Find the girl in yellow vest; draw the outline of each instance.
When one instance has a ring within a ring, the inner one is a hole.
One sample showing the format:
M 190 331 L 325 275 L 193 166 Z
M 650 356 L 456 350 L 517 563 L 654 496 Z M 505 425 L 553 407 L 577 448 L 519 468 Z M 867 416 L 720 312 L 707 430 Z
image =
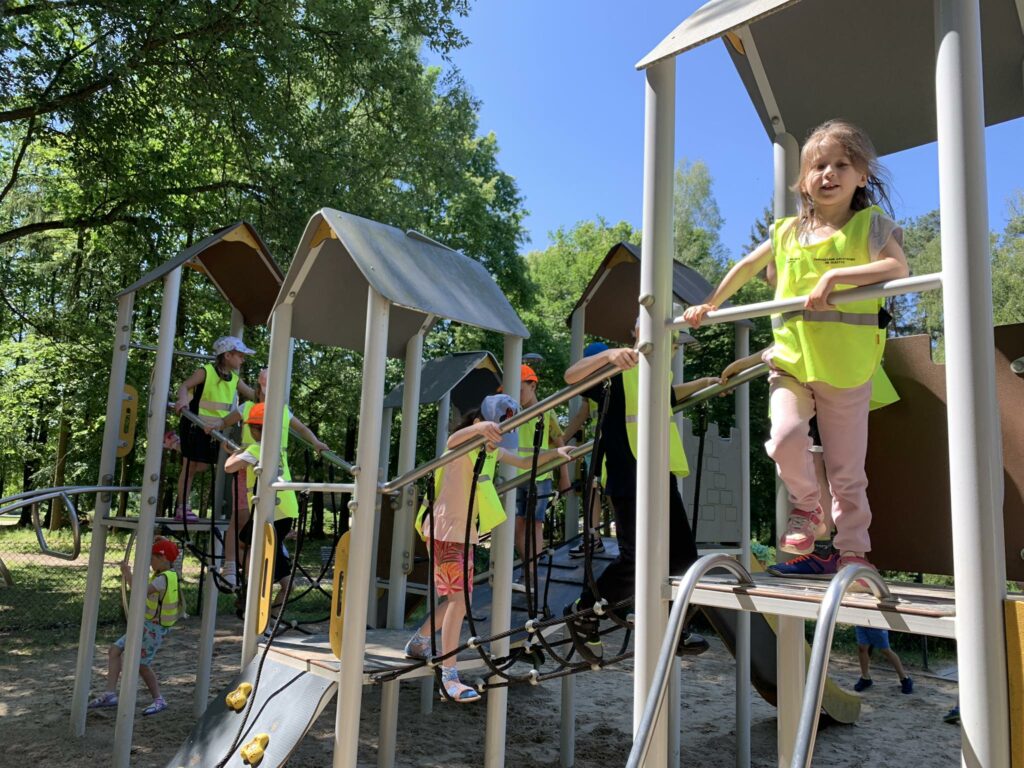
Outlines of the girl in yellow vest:
M 447 598 L 406 644 L 405 653 L 409 658 L 426 659 L 431 654 L 430 626 L 441 627 L 441 655 L 450 653 L 457 647 L 466 610 L 465 590 L 472 594 L 474 545 L 478 540 L 477 525 L 471 526 L 471 541 L 465 542 L 470 493 L 478 449 L 454 459 L 435 475 L 436 496 L 432 510 L 432 521 L 423 508 L 416 519 L 416 527 L 435 560 L 433 567 L 435 590 L 438 596 Z M 490 530 L 506 518 L 493 483 L 497 460 L 521 468 L 530 466 L 533 457 L 519 457 L 515 431 L 502 436 L 498 424 L 519 412 L 519 404 L 506 394 L 485 397 L 480 409 L 468 413 L 457 431 L 450 436 L 446 446 L 451 449 L 480 436 L 486 437 L 488 457 L 482 474 L 478 477 L 472 514 L 482 533 Z M 475 690 L 461 683 L 456 666 L 456 659 L 453 655 L 442 662 L 442 680 L 447 696 L 458 703 L 467 703 L 479 700 L 480 696 Z M 561 456 L 568 458 L 569 448 L 560 448 L 539 453 L 538 462 L 543 463 Z
M 707 315 L 773 261 L 778 275 L 776 299 L 806 296 L 803 310 L 772 316 L 774 343 L 765 359 L 772 368 L 769 379 L 772 428 L 767 449 L 788 489 L 793 511 L 777 545 L 783 551 L 801 555 L 811 551 L 825 524 L 809 441 L 808 424 L 816 413 L 832 494 L 839 567 L 849 564 L 868 565 L 870 519 L 865 462 L 872 377 L 881 359 L 886 335 L 877 318 L 881 299 L 835 304 L 829 299 L 833 290 L 902 278 L 909 274 L 899 227 L 874 204 L 888 202 L 875 150 L 864 131 L 842 120 L 832 120 L 814 129 L 802 149 L 799 179 L 800 215 L 775 222 L 769 239 L 733 267 L 705 303 L 688 308 L 684 316 L 692 327 L 698 327 Z
M 172 567 L 179 554 L 178 546 L 168 539 L 156 536 L 151 551 L 151 567 L 154 574 L 148 584 L 139 673 L 153 697 L 153 702 L 142 711 L 145 716 L 155 714 L 167 708 L 167 704 L 161 694 L 159 684 L 151 665 L 164 637 L 181 615 L 181 607 L 177 574 Z M 123 653 L 126 640 L 126 634 L 111 644 L 108 653 L 108 670 L 106 690 L 89 702 L 88 709 L 115 707 L 118 703 L 117 685 L 123 662 Z M 121 568 L 124 579 L 131 580 L 131 567 L 126 563 L 122 563 Z
M 234 588 L 237 584 L 237 559 L 239 540 L 239 531 L 243 530 L 249 521 L 250 509 L 246 481 L 246 473 L 237 472 L 233 488 L 235 508 L 231 516 L 225 538 L 225 556 L 218 588 Z M 211 427 L 222 431 L 242 421 L 241 448 L 245 449 L 257 442 L 247 421 L 253 408 L 258 404 L 265 402 L 269 369 L 265 368 L 260 371 L 255 391 L 255 402 L 246 402 Z M 290 473 L 287 461 L 288 437 L 292 429 L 309 443 L 318 454 L 330 449 L 328 445 L 320 440 L 311 429 L 293 415 L 286 404 L 283 420 L 282 443 L 282 463 L 284 471 Z M 288 538 L 293 538 L 297 531 L 288 532 Z M 247 544 L 244 537 L 241 542 L 243 547 Z
M 248 400 L 255 400 L 255 393 L 238 375 L 246 356 L 254 352 L 236 337 L 226 336 L 216 340 L 212 348 L 217 360 L 198 369 L 179 386 L 175 410 L 178 414 L 187 409 L 198 415 L 208 426 L 217 423 L 231 412 L 238 394 Z M 190 503 L 191 484 L 196 475 L 204 472 L 217 461 L 218 442 L 187 419 L 182 419 L 180 425 L 182 468 L 178 481 L 178 499 L 174 517 L 191 521 L 199 519 L 191 512 Z

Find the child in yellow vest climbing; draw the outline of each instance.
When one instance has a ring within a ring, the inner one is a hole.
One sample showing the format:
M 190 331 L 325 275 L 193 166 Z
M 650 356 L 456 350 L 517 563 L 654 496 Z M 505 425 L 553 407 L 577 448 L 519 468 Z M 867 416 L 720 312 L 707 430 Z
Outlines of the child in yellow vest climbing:
M 273 567 L 273 581 L 277 582 L 280 589 L 272 604 L 272 608 L 278 608 L 291 574 L 291 560 L 285 545 L 285 539 L 299 515 L 297 497 L 294 491 L 287 490 L 274 493 L 276 501 L 273 524 L 277 546 Z M 252 442 L 226 460 L 224 467 L 225 472 L 231 474 L 245 470 L 248 501 L 251 509 L 256 488 L 257 476 L 255 469 L 260 462 L 260 443 L 265 412 L 265 403 L 257 403 L 250 408 L 245 422 L 251 432 Z M 275 477 L 279 475 L 286 481 L 290 481 L 291 477 L 286 463 L 282 461 L 282 466 L 266 468 Z M 252 518 L 238 532 L 242 541 L 250 541 L 252 536 Z
M 230 414 L 238 394 L 248 400 L 255 400 L 255 393 L 240 377 L 239 373 L 246 356 L 254 352 L 235 336 L 217 338 L 213 346 L 216 361 L 196 370 L 179 387 L 174 410 L 179 414 L 186 409 L 192 411 L 206 424 L 211 426 Z M 185 418 L 180 423 L 182 466 L 178 481 L 175 518 L 191 521 L 199 519 L 191 511 L 190 503 L 191 487 L 195 476 L 205 471 L 217 461 L 218 443 L 201 429 Z
M 178 577 L 172 567 L 179 554 L 178 546 L 168 539 L 157 536 L 151 549 L 151 565 L 153 575 L 148 584 L 139 673 L 153 698 L 153 702 L 142 711 L 145 716 L 155 714 L 167 708 L 167 704 L 161 693 L 158 680 L 151 665 L 164 637 L 181 615 L 181 600 L 179 590 Z M 88 703 L 88 709 L 115 707 L 118 703 L 117 686 L 122 667 L 126 635 L 122 635 L 108 650 L 108 670 L 106 690 Z M 126 563 L 121 563 L 123 578 L 131 580 L 131 567 Z
M 815 129 L 804 144 L 797 188 L 800 198 L 800 215 L 778 221 L 771 228 L 771 237 L 733 267 L 704 304 L 689 307 L 683 315 L 692 327 L 699 327 L 706 316 L 773 261 L 779 274 L 775 299 L 807 296 L 802 310 L 772 316 L 774 343 L 765 357 L 772 369 L 769 378 L 772 427 L 767 449 L 788 489 L 793 511 L 777 544 L 782 551 L 802 555 L 811 551 L 825 524 L 809 441 L 809 420 L 816 415 L 834 502 L 835 545 L 840 554 L 839 567 L 852 564 L 868 565 L 870 512 L 865 467 L 868 417 L 873 375 L 881 360 L 886 335 L 878 320 L 881 299 L 832 304 L 833 290 L 898 279 L 909 275 L 900 229 L 875 203 L 889 203 L 875 151 L 864 131 L 842 120 L 831 120 Z
M 475 491 L 473 509 L 469 510 L 469 500 L 479 448 L 454 459 L 435 474 L 436 497 L 432 509 L 421 508 L 415 526 L 431 552 L 433 577 L 437 596 L 446 598 L 407 643 L 404 653 L 411 658 L 426 659 L 431 655 L 431 627 L 441 629 L 441 655 L 447 655 L 457 647 L 473 585 L 473 556 L 478 534 L 487 532 L 505 520 L 505 512 L 494 486 L 494 475 L 499 461 L 518 467 L 530 467 L 532 456 L 519 456 L 515 431 L 502 436 L 499 424 L 519 412 L 519 404 L 506 394 L 485 397 L 480 410 L 468 413 L 457 431 L 450 436 L 446 447 L 453 449 L 473 438 L 483 437 L 487 440 L 485 461 Z M 460 682 L 454 654 L 442 661 L 442 681 L 447 697 L 461 704 L 480 700 L 478 692 Z M 568 447 L 540 452 L 538 462 L 543 463 L 561 456 L 568 458 Z M 469 539 L 466 541 L 467 517 L 472 514 Z

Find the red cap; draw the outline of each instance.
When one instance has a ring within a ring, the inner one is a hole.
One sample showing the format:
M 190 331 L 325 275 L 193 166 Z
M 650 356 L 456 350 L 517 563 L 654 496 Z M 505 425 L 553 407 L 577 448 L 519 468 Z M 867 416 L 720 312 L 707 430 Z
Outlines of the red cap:
M 539 380 L 537 374 L 530 366 L 523 364 L 521 367 L 521 382 L 533 382 L 537 383 Z
M 257 403 L 250 409 L 248 417 L 246 419 L 247 424 L 262 426 L 264 421 L 264 417 L 265 403 Z
M 177 559 L 179 555 L 179 550 L 176 544 L 172 541 L 166 538 L 162 538 L 154 541 L 152 549 L 152 554 L 160 555 L 167 559 L 170 563 L 174 563 Z

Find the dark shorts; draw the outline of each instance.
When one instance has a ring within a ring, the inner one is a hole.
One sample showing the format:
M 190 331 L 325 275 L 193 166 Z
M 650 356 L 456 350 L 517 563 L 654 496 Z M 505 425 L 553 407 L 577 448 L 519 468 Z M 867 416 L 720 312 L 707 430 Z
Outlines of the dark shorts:
M 179 427 L 180 442 L 183 461 L 187 459 L 196 462 L 201 462 L 205 464 L 215 464 L 218 456 L 219 445 L 216 440 L 186 418 L 182 418 Z
M 292 517 L 274 521 L 275 536 L 277 545 L 274 559 L 273 574 L 273 581 L 277 582 L 291 574 L 291 559 L 285 543 L 285 538 L 292 528 L 294 521 Z M 243 546 L 247 547 L 251 544 L 252 536 L 252 520 L 251 518 L 239 532 L 239 539 Z
M 858 645 L 870 646 L 880 650 L 885 650 L 890 648 L 889 636 L 887 630 L 870 628 L 859 626 L 855 626 L 855 634 Z
M 544 523 L 546 519 L 546 512 L 550 502 L 553 488 L 551 477 L 536 482 L 538 496 L 536 505 L 534 523 Z M 528 487 L 522 486 L 516 489 L 516 517 L 526 519 L 526 507 L 528 496 Z

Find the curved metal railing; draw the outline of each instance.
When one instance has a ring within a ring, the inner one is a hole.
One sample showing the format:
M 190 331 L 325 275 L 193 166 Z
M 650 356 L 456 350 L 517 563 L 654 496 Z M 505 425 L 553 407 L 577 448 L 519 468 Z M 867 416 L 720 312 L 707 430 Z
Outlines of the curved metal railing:
M 744 566 L 730 556 L 720 553 L 704 555 L 693 563 L 683 576 L 675 595 L 673 606 L 669 617 L 667 630 L 660 651 L 652 682 L 627 763 L 627 768 L 638 768 L 643 764 L 649 749 L 654 725 L 666 696 L 669 674 L 675 658 L 675 653 L 682 634 L 683 624 L 694 590 L 699 580 L 711 570 L 723 568 L 733 573 L 741 585 L 753 587 L 753 580 Z
M 817 621 L 811 656 L 807 670 L 807 676 L 792 761 L 791 768 L 808 768 L 811 764 L 827 669 L 837 616 L 843 597 L 856 580 L 865 581 L 878 601 L 888 602 L 893 600 L 892 594 L 878 572 L 872 568 L 860 565 L 843 567 L 832 581 L 822 602 Z

